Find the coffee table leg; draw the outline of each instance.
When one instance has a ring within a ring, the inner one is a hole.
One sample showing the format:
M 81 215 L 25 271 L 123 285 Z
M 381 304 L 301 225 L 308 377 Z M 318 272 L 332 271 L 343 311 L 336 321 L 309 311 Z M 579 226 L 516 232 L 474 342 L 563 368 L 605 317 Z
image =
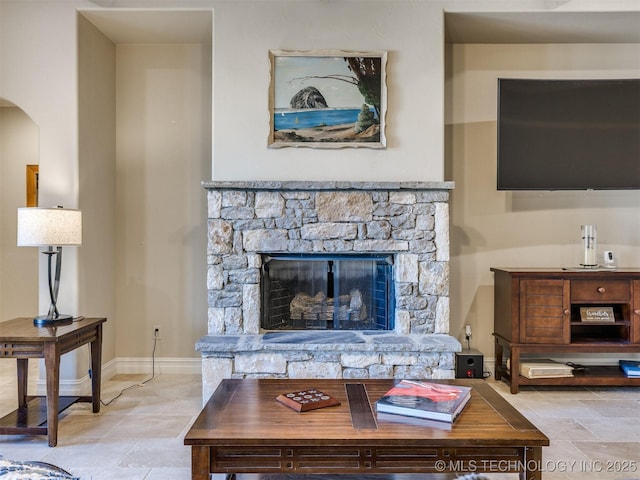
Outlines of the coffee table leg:
M 209 480 L 210 476 L 210 447 L 206 446 L 192 446 L 192 480 Z
M 525 471 L 520 473 L 520 480 L 542 480 L 542 447 L 525 447 Z

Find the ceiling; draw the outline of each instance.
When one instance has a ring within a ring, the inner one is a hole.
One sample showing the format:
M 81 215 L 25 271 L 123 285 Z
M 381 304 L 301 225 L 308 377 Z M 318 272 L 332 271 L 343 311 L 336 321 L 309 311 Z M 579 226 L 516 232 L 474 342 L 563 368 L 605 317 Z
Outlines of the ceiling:
M 445 39 L 447 43 L 489 43 L 493 44 L 546 43 L 640 43 L 640 11 L 626 12 L 509 12 L 491 13 L 445 12 Z
M 505 43 L 509 44 L 528 43 L 640 43 L 640 11 L 602 12 L 449 12 L 445 13 L 445 40 L 449 43 Z M 108 9 L 104 10 L 83 10 L 79 12 L 115 43 L 210 43 L 212 37 L 213 11 L 209 10 Z
M 115 44 L 131 43 L 135 44 L 164 43 L 178 44 L 195 43 L 211 43 L 212 39 L 213 10 L 189 10 L 111 9 L 109 10 L 81 10 L 80 13 Z

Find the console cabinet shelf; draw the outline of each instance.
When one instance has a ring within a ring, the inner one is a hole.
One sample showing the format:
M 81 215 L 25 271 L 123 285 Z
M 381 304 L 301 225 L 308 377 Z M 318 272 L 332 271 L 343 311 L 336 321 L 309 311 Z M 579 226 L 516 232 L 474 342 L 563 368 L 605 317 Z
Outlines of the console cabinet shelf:
M 640 351 L 640 269 L 584 270 L 502 268 L 491 268 L 495 279 L 494 303 L 495 379 L 506 379 L 510 384 L 511 393 L 517 393 L 520 385 L 556 385 L 613 386 L 640 385 L 640 378 L 628 378 L 616 367 L 590 367 L 584 373 L 574 372 L 574 377 L 530 379 L 510 372 L 519 372 L 521 359 L 529 354 L 615 353 L 621 358 Z M 614 316 L 613 321 L 582 321 L 581 309 L 585 307 L 606 307 Z M 510 360 L 510 369 L 506 368 L 506 358 Z

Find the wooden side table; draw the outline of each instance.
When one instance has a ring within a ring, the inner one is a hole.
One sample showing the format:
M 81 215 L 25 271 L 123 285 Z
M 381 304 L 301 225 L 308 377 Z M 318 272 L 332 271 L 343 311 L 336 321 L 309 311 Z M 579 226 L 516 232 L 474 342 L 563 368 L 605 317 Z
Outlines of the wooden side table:
M 100 411 L 102 325 L 107 318 L 90 318 L 78 317 L 71 323 L 53 327 L 35 327 L 32 318 L 18 318 L 0 323 L 0 358 L 15 358 L 17 362 L 18 409 L 0 419 L 0 435 L 10 435 L 23 434 L 48 436 L 48 446 L 53 447 L 57 445 L 58 414 L 76 402 L 91 402 L 94 414 Z M 60 356 L 86 344 L 90 344 L 92 396 L 59 397 Z M 28 365 L 28 358 L 44 358 L 46 374 L 46 398 L 27 395 Z

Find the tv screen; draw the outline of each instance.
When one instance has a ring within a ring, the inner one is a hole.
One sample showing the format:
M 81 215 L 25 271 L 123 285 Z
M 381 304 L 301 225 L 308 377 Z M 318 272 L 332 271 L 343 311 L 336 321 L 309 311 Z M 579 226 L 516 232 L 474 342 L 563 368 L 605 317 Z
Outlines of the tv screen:
M 640 189 L 640 79 L 573 80 L 517 79 L 498 79 L 497 157 L 497 190 Z

